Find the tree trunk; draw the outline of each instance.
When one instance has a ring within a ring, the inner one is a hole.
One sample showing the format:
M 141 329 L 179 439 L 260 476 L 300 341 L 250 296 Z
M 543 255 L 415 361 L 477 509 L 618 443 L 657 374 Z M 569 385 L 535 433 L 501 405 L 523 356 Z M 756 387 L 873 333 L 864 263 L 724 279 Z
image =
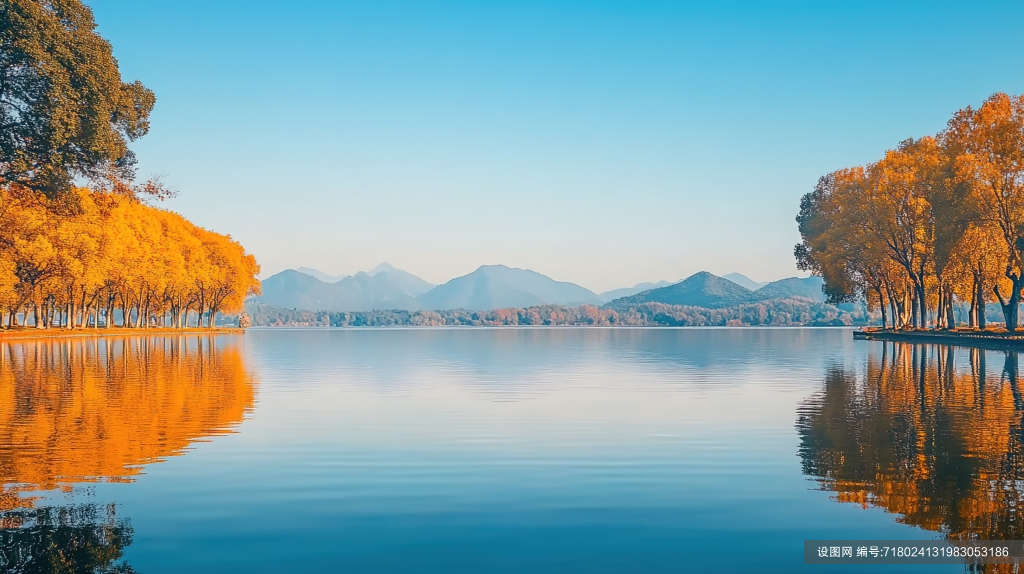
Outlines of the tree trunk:
M 910 307 L 910 324 L 912 329 L 916 329 L 924 327 L 921 321 L 922 316 L 919 311 L 919 303 L 918 294 L 916 286 L 911 286 Z
M 972 328 L 977 326 L 977 312 L 979 296 L 978 283 L 978 277 L 975 275 L 973 279 L 972 289 L 968 319 L 969 325 Z
M 977 320 L 977 325 L 978 329 L 983 330 L 987 327 L 986 305 L 986 301 L 984 287 L 982 278 L 979 278 L 976 286 L 977 288 L 975 296 L 977 300 L 976 306 Z
M 898 317 L 898 329 L 905 329 L 907 325 L 907 318 L 905 313 L 906 307 L 906 298 L 904 293 L 900 298 L 893 298 L 894 312 L 894 317 Z
M 129 321 L 130 305 L 130 297 L 126 292 L 119 297 L 121 301 L 122 318 L 122 322 L 121 327 L 125 328 L 129 326 L 128 321 Z
M 920 327 L 925 330 L 928 326 L 927 310 L 926 301 L 926 296 L 923 277 L 918 282 L 917 286 L 920 317 Z
M 33 289 L 34 296 L 32 301 L 33 307 L 33 313 L 34 327 L 41 330 L 44 326 L 41 321 L 41 317 L 40 315 L 42 303 L 41 293 L 38 286 Z
M 1006 329 L 1011 332 L 1015 332 L 1018 326 L 1018 311 L 1021 293 L 1022 283 L 1022 277 L 1012 273 L 1005 274 L 1012 282 L 1012 291 L 1008 300 L 1003 297 L 999 290 L 998 285 L 994 286 L 994 291 L 999 301 L 1004 317 Z
M 897 319 L 895 304 L 892 295 L 887 290 L 887 302 L 889 311 L 892 318 L 892 326 L 894 330 L 898 328 L 898 317 Z
M 954 296 L 951 289 L 949 289 L 947 294 L 946 305 L 946 329 L 955 329 L 957 326 L 957 321 L 954 312 Z
M 886 306 L 886 302 L 881 287 L 876 287 L 876 291 L 879 297 L 880 310 L 882 321 L 882 330 L 886 329 L 887 325 Z
M 80 317 L 78 319 L 78 327 L 83 329 L 86 325 L 87 321 L 88 306 L 86 300 L 87 296 L 84 286 L 82 289 L 80 303 L 78 307 L 80 313 Z

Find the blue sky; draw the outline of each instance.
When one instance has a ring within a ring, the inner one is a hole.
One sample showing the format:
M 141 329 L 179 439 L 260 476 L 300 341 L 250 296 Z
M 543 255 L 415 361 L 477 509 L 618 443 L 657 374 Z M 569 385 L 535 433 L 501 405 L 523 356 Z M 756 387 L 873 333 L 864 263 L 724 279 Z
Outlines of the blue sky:
M 158 94 L 150 134 L 135 144 L 143 175 L 159 174 L 181 194 L 166 205 L 205 227 L 231 234 L 257 256 L 266 276 L 289 267 L 310 266 L 332 273 L 350 273 L 386 261 L 438 283 L 489 263 L 525 267 L 599 291 L 646 281 L 680 279 L 702 269 L 721 274 L 738 270 L 759 281 L 796 275 L 791 248 L 799 240 L 794 220 L 800 196 L 832 169 L 873 161 L 904 138 L 938 132 L 956 109 L 980 103 L 993 92 L 1024 93 L 1024 36 L 1014 28 L 1024 15 L 1024 3 L 762 2 L 397 2 L 126 0 L 92 0 L 101 33 L 112 42 L 125 79 L 139 79 Z

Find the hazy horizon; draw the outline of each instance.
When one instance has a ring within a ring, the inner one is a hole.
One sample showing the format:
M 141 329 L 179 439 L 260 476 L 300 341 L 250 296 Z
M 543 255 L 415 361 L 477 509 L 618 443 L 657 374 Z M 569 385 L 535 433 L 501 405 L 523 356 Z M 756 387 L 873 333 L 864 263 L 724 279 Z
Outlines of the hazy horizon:
M 840 167 L 872 161 L 906 138 L 936 133 L 956 109 L 978 105 L 993 92 L 1024 93 L 1024 78 L 1011 56 L 1024 48 L 1020 34 L 992 34 L 993 25 L 1024 17 L 1022 4 L 859 3 L 855 5 L 736 2 L 711 4 L 546 2 L 513 4 L 301 1 L 284 6 L 262 2 L 226 2 L 92 0 L 100 34 L 111 41 L 124 78 L 140 80 L 158 96 L 149 135 L 134 144 L 143 177 L 159 173 L 181 196 L 163 204 L 199 225 L 230 234 L 256 256 L 266 276 L 303 265 L 337 275 L 388 262 L 436 284 L 470 272 L 485 263 L 532 270 L 600 292 L 644 282 L 685 278 L 702 269 L 720 275 L 736 271 L 760 281 L 798 275 L 791 250 L 800 240 L 794 220 L 800 196 L 812 189 L 818 177 Z

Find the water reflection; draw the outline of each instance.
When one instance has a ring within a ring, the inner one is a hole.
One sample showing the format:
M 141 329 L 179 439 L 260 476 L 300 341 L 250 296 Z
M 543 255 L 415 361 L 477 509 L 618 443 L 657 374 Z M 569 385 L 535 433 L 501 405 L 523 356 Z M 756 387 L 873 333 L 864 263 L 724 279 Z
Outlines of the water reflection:
M 132 539 L 129 521 L 114 518 L 114 506 L 79 505 L 49 506 L 46 500 L 57 488 L 73 495 L 79 482 L 131 482 L 145 465 L 183 454 L 194 441 L 232 431 L 254 407 L 255 383 L 245 367 L 241 337 L 198 335 L 194 336 L 52 339 L 27 342 L 0 342 L 0 571 L 130 572 L 130 567 L 113 563 Z
M 0 571 L 29 574 L 59 572 L 100 574 L 128 574 L 136 572 L 129 564 L 116 562 L 122 557 L 124 549 L 132 543 L 133 530 L 128 520 L 117 518 L 114 505 L 100 506 L 93 504 L 81 504 L 53 507 L 21 509 L 4 513 L 0 525 Z
M 804 473 L 817 478 L 822 488 L 835 492 L 836 501 L 879 507 L 898 515 L 897 521 L 940 533 L 951 539 L 1024 539 L 1024 524 L 1018 514 L 1024 488 L 1024 447 L 1022 443 L 1022 416 L 1024 409 L 1018 384 L 1018 353 L 1000 353 L 940 346 L 874 343 L 863 364 L 853 367 L 836 365 L 826 372 L 823 391 L 801 404 L 797 425 Z

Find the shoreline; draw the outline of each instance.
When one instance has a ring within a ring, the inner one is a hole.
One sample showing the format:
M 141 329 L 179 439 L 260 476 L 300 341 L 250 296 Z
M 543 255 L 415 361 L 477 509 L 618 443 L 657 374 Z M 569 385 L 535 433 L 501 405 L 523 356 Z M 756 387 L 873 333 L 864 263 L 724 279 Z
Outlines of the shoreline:
M 918 343 L 929 343 L 995 350 L 1024 350 L 1024 330 L 1013 333 L 1002 331 L 915 331 L 868 330 L 860 329 L 853 332 L 853 340 L 867 340 Z
M 213 334 L 239 334 L 244 333 L 246 329 L 237 327 L 225 327 L 177 328 L 163 327 L 141 328 L 124 328 L 120 327 L 104 328 L 78 328 L 74 329 L 60 328 L 38 329 L 31 327 L 19 327 L 12 329 L 0 329 L 0 341 L 13 340 L 25 340 L 59 338 L 135 336 L 149 335 L 153 336 L 166 335 Z

